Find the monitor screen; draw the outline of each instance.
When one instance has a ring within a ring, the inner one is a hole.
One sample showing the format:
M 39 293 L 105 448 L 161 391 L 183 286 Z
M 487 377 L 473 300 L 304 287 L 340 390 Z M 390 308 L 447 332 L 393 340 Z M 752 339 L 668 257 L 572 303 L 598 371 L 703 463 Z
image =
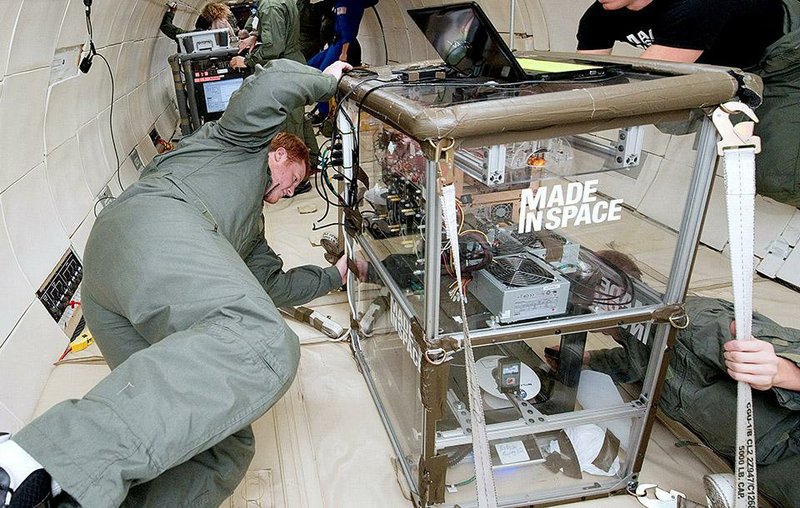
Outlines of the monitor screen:
M 244 77 L 232 79 L 204 82 L 203 89 L 206 109 L 207 113 L 216 113 L 225 111 L 231 96 L 235 91 L 239 89 L 243 82 Z
M 483 12 L 475 3 L 469 3 L 409 10 L 409 14 L 446 64 L 455 69 L 462 75 L 467 76 L 511 80 L 522 80 L 526 77 L 497 32 Z

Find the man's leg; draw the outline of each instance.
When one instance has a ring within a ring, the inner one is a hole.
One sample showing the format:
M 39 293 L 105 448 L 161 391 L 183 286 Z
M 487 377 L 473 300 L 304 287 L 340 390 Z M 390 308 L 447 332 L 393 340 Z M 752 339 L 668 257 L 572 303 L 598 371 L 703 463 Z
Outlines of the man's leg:
M 212 447 L 150 481 L 131 488 L 122 506 L 138 508 L 172 506 L 217 506 L 233 492 L 244 476 L 255 451 L 255 442 L 251 427 L 247 426 Z M 151 345 L 133 327 L 128 320 L 102 307 L 84 290 L 82 294 L 82 307 L 87 318 L 93 325 L 92 332 L 107 362 L 113 370 L 132 354 Z
M 267 294 L 229 243 L 191 206 L 172 199 L 140 197 L 113 205 L 98 218 L 86 251 L 85 283 L 92 297 L 113 313 L 126 317 L 150 346 L 132 354 L 81 400 L 65 401 L 45 413 L 15 435 L 13 440 L 45 467 L 61 486 L 87 508 L 113 506 L 123 502 L 130 488 L 153 479 L 206 450 L 255 421 L 284 394 L 294 376 L 299 359 L 298 339 L 286 326 Z M 212 463 L 224 464 L 211 454 Z
M 797 472 L 800 471 L 800 455 L 796 455 L 792 457 L 766 466 L 760 466 L 757 471 L 757 476 L 759 491 L 778 506 L 789 507 L 795 507 L 800 506 L 800 484 L 797 480 Z
M 149 342 L 139 334 L 127 319 L 105 308 L 95 301 L 88 288 L 82 288 L 81 303 L 86 321 L 92 324 L 90 330 L 109 367 L 114 369 L 133 354 L 149 346 Z
M 255 441 L 251 427 L 247 426 L 205 451 L 185 462 L 176 466 L 150 481 L 131 488 L 122 506 L 133 508 L 192 507 L 217 507 L 230 496 L 242 480 L 255 453 Z

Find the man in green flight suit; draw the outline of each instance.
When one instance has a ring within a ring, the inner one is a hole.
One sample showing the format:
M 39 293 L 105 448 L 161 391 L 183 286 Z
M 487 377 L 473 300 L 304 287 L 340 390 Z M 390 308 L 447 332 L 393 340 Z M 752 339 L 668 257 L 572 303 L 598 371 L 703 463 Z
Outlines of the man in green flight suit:
M 687 297 L 684 305 L 688 319 L 688 326 L 678 331 L 664 383 L 659 405 L 666 415 L 688 427 L 718 454 L 733 464 L 735 455 L 735 433 L 737 381 L 747 382 L 753 389 L 753 399 L 759 491 L 779 506 L 800 506 L 800 484 L 793 478 L 800 467 L 800 330 L 784 327 L 758 313 L 753 313 L 752 330 L 753 340 L 735 340 L 734 309 L 732 302 L 713 298 Z M 621 347 L 589 351 L 584 354 L 583 362 L 589 369 L 608 374 L 618 383 L 640 383 L 644 378 L 651 353 L 650 346 L 642 343 L 622 327 L 602 330 L 612 336 Z M 642 273 L 630 257 L 615 251 L 597 251 L 597 255 L 607 263 L 620 269 L 633 278 L 639 279 Z
M 113 371 L 83 398 L 59 403 L 9 439 L 0 435 L 0 506 L 11 496 L 11 506 L 37 506 L 36 502 L 13 504 L 19 499 L 32 499 L 31 488 L 47 486 L 42 496 L 58 495 L 61 489 L 86 508 L 118 506 L 154 507 L 177 506 L 218 507 L 240 483 L 254 454 L 254 439 L 250 424 L 266 412 L 288 388 L 296 373 L 300 352 L 298 339 L 281 318 L 277 306 L 302 304 L 341 286 L 347 274 L 346 258 L 326 269 L 309 265 L 283 271 L 281 258 L 267 245 L 263 233 L 263 202 L 272 203 L 289 194 L 307 173 L 307 152 L 298 138 L 279 131 L 287 112 L 333 95 L 346 63 L 338 62 L 322 72 L 290 60 L 276 60 L 256 69 L 234 95 L 220 121 L 205 124 L 173 151 L 156 157 L 138 180 L 100 213 L 86 246 L 82 299 L 86 320 Z
M 305 64 L 306 60 L 302 53 L 299 41 L 299 12 L 295 0 L 259 0 L 257 14 L 258 22 L 258 37 L 254 36 L 249 37 L 240 42 L 240 51 L 250 50 L 248 56 L 237 56 L 231 59 L 231 67 L 236 68 L 252 67 L 279 58 L 290 59 Z M 303 106 L 289 112 L 284 130 L 302 138 L 309 149 L 311 164 L 315 167 L 318 159 L 319 147 L 310 121 L 305 119 Z M 261 44 L 256 47 L 256 39 L 260 39 Z

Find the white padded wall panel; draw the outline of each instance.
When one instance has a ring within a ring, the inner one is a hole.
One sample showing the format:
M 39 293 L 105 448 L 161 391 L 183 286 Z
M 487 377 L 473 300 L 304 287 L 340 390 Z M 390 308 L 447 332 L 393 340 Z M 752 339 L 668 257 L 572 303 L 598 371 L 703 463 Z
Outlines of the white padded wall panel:
M 81 261 L 83 260 L 86 245 L 91 229 L 95 222 L 96 218 L 94 214 L 94 207 L 92 207 L 86 215 L 80 225 L 72 236 L 71 239 L 71 244 L 74 251 Z M 102 208 L 102 205 L 97 205 L 98 214 Z
M 2 395 L 4 404 L 12 414 L 26 423 L 31 419 L 42 389 L 54 367 L 52 363 L 59 357 L 68 343 L 68 339 L 37 299 L 28 309 L 17 326 L 0 349 L 0 386 L 14 386 L 14 390 L 4 390 Z M 24 358 L 29 361 L 19 361 Z
M 130 42 L 126 42 L 121 45 L 119 55 L 119 59 L 115 69 L 124 69 L 124 72 L 115 72 L 116 92 L 117 97 L 121 97 L 130 93 L 141 83 L 142 79 L 139 67 L 138 53 L 136 47 L 138 43 Z
M 122 5 L 130 2 L 130 0 L 118 1 L 111 1 L 106 0 L 93 2 L 92 9 L 93 39 L 98 50 L 111 44 L 113 23 L 115 15 Z M 82 0 L 78 0 L 78 5 L 82 6 Z M 114 41 L 119 41 L 115 37 Z
M 539 0 L 524 0 L 517 2 L 519 21 L 515 23 L 517 32 L 524 32 L 525 34 L 533 36 L 533 40 L 527 39 L 523 42 L 532 44 L 531 49 L 542 50 L 550 50 L 550 39 L 549 30 L 545 19 L 543 10 Z M 520 41 L 515 42 L 515 47 Z M 525 49 L 520 47 L 519 49 Z
M 546 19 L 549 39 L 549 49 L 553 51 L 561 51 L 572 52 L 576 50 L 577 43 L 576 34 L 579 21 L 584 11 L 591 5 L 594 0 L 539 0 L 540 5 Z
M 24 422 L 14 415 L 4 403 L 3 400 L 0 400 L 0 428 L 3 428 L 6 432 L 15 433 L 23 427 Z
M 84 218 L 86 211 L 92 207 L 93 197 L 85 180 L 77 137 L 74 136 L 47 155 L 45 164 L 47 181 L 60 222 L 68 236 L 72 235 Z
M 35 291 L 24 275 L 14 255 L 5 227 L 0 222 L 0 278 L 3 282 L 3 289 L 0 293 L 0 345 L 4 341 L 18 321 L 20 317 L 33 300 Z M 0 219 L 2 219 L 2 212 L 0 212 Z
M 104 154 L 99 130 L 101 127 L 97 119 L 93 119 L 81 128 L 78 132 L 77 136 L 81 162 L 83 167 L 84 177 L 90 192 L 92 196 L 97 196 L 106 184 L 112 173 Z
M 125 36 L 131 23 L 134 23 L 133 12 L 140 0 L 127 0 L 122 2 L 109 2 L 114 4 L 116 8 L 113 14 L 113 19 L 110 24 L 111 25 L 110 38 L 108 44 L 116 44 L 126 40 Z
M 782 234 L 790 222 L 797 209 L 795 207 L 777 202 L 769 198 L 757 195 L 755 202 L 754 255 L 762 258 L 766 256 L 771 242 Z
M 152 114 L 152 121 L 163 113 L 165 109 L 173 103 L 175 95 L 171 70 L 167 68 L 154 75 L 144 86 L 146 91 L 143 99 L 147 101 Z
M 117 160 L 115 156 L 114 144 L 118 153 L 120 165 L 127 155 L 122 149 L 119 143 L 118 135 L 115 130 L 112 145 L 112 134 L 109 125 L 109 118 L 110 108 L 106 108 L 97 116 L 98 128 L 102 145 L 102 152 L 105 158 L 110 171 L 109 178 L 112 178 L 117 169 Z
M 138 141 L 131 127 L 131 121 L 129 111 L 129 94 L 115 101 L 112 121 L 116 145 L 120 159 L 125 158 L 131 151 Z
M 168 61 L 168 57 L 176 52 L 176 45 L 174 41 L 165 37 L 160 37 L 154 40 L 154 49 L 152 58 L 149 63 L 150 65 L 148 76 L 153 76 L 161 72 L 165 69 L 170 69 Z
M 11 46 L 11 42 L 15 29 L 17 20 L 22 2 L 22 0 L 2 0 L 0 3 L 0 81 L 5 77 Z
M 43 160 L 44 144 L 43 134 L 44 128 L 45 104 L 49 74 L 49 67 L 32 71 L 6 76 L 0 98 L 0 152 L 3 158 L 3 169 L 0 173 L 0 192 L 1 192 Z
M 679 228 L 681 216 L 687 198 L 689 182 L 693 167 L 664 160 L 660 166 L 653 184 L 646 193 L 640 207 L 639 211 L 649 217 L 676 230 Z
M 777 273 L 777 277 L 794 285 L 800 287 L 800 248 L 795 247 L 791 252 Z
M 14 255 L 31 286 L 38 289 L 55 266 L 68 247 L 68 238 L 59 220 L 46 181 L 44 164 L 41 164 L 18 181 L 0 196 L 0 202 Z
M 700 241 L 705 244 L 719 251 L 720 251 L 727 245 L 729 236 L 728 235 L 727 216 L 724 181 L 719 175 L 714 177 L 713 187 L 701 235 Z
M 130 158 L 126 158 L 122 164 L 120 171 L 120 179 L 125 189 L 126 188 L 138 180 L 139 174 Z
M 137 19 L 135 32 L 132 33 L 130 38 L 143 39 L 157 36 L 159 33 L 159 26 L 163 15 L 166 10 L 166 2 L 146 1 L 137 9 L 136 14 Z
M 145 166 L 158 154 L 155 147 L 149 137 L 147 136 L 139 142 L 136 148 L 142 162 Z
M 151 112 L 147 95 L 148 91 L 147 83 L 144 83 L 129 94 L 128 99 L 129 114 L 131 121 L 130 127 L 137 141 L 139 141 L 148 136 L 149 130 L 155 115 Z
M 79 127 L 95 117 L 98 113 L 109 106 L 111 99 L 111 81 L 106 64 L 101 58 L 95 57 L 90 71 L 86 74 L 79 74 L 77 78 L 79 80 L 78 84 L 77 103 L 73 114 L 77 115 Z M 119 52 L 119 45 L 106 48 L 98 49 L 99 54 L 106 58 L 115 76 L 116 84 L 117 63 Z M 119 97 L 119 92 L 115 90 L 115 96 Z
M 81 81 L 78 76 L 52 85 L 48 89 L 45 117 L 45 151 L 49 153 L 75 134 L 78 127 L 77 116 L 73 113 L 76 107 L 76 99 Z
M 59 48 L 80 45 L 86 42 L 87 34 L 85 20 L 85 7 L 82 0 L 69 0 L 61 26 L 56 47 Z M 94 10 L 93 12 L 93 20 L 94 18 Z
M 10 56 L 6 73 L 10 74 L 50 66 L 57 41 L 55 35 L 59 33 L 66 6 L 66 0 L 24 0 L 19 15 L 11 44 Z

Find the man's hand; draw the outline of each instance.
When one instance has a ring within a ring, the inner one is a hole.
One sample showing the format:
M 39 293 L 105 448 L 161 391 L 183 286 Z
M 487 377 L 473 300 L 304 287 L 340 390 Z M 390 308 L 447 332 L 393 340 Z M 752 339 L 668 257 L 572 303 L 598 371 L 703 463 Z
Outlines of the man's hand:
M 237 35 L 238 38 L 242 41 L 250 37 L 250 35 L 248 31 L 243 29 L 240 29 Z M 241 47 L 241 42 L 240 43 L 240 49 Z
M 239 45 L 239 54 L 243 53 L 246 50 L 251 51 L 255 46 L 257 42 L 257 38 L 254 34 L 250 36 L 247 36 L 243 39 L 240 38 Z
M 175 12 L 177 11 L 177 3 L 173 1 L 166 3 L 169 11 L 174 13 Z
M 232 58 L 231 58 L 229 66 L 232 68 L 237 69 L 246 68 L 247 66 L 245 60 L 245 58 L 241 56 L 236 56 Z
M 800 369 L 793 362 L 777 356 L 771 343 L 755 338 L 748 340 L 732 340 L 724 344 L 724 358 L 728 374 L 735 380 L 748 383 L 753 388 L 761 391 L 777 387 L 796 391 L 800 391 Z M 735 321 L 730 324 L 731 335 L 735 336 Z
M 342 74 L 346 71 L 352 70 L 352 66 L 346 62 L 340 61 L 336 61 L 323 70 L 323 74 L 327 74 L 332 76 L 336 78 L 337 80 L 341 79 Z
M 355 262 L 358 272 L 357 276 L 362 282 L 366 280 L 367 273 L 369 265 L 368 262 L 359 256 L 356 256 Z M 348 267 L 347 264 L 347 258 L 345 254 L 339 258 L 335 265 L 341 274 L 342 281 L 342 285 L 346 284 L 347 280 Z

